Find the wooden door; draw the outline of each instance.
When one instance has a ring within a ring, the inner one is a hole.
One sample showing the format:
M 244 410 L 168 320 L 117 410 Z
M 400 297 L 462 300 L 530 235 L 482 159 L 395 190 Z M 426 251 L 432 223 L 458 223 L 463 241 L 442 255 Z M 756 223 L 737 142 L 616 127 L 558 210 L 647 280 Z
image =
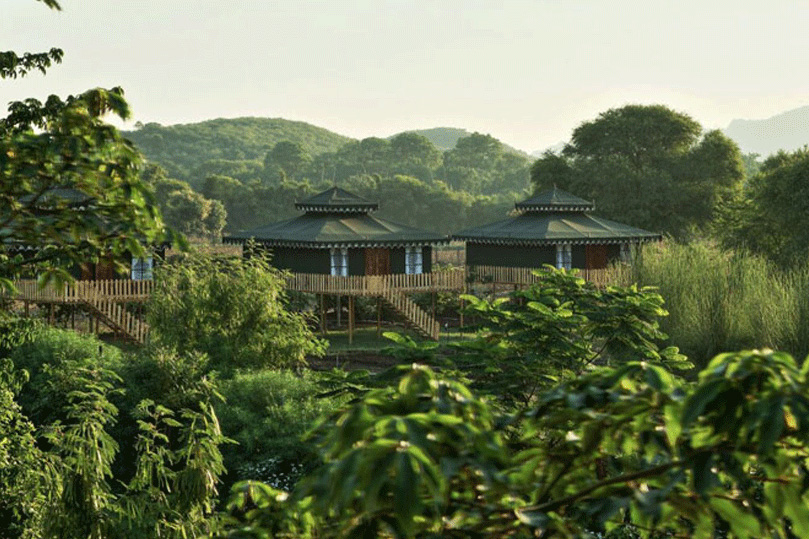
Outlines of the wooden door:
M 586 245 L 586 269 L 590 270 L 597 269 L 603 269 L 607 267 L 608 260 L 607 245 Z
M 111 258 L 107 257 L 103 257 L 95 266 L 95 280 L 111 280 L 117 278 L 114 264 Z
M 385 248 L 367 248 L 365 251 L 365 275 L 386 275 L 390 274 L 390 250 Z

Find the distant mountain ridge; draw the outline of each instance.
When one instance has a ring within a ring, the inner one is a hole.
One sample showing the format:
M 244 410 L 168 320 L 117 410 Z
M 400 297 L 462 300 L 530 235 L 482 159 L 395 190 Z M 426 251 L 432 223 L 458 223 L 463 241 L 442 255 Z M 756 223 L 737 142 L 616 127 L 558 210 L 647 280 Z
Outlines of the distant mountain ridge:
M 724 131 L 725 134 L 736 142 L 744 153 L 756 153 L 764 157 L 777 152 L 779 150 L 791 151 L 801 148 L 809 143 L 809 106 L 804 106 L 775 115 L 767 119 L 755 120 L 737 119 L 732 121 Z

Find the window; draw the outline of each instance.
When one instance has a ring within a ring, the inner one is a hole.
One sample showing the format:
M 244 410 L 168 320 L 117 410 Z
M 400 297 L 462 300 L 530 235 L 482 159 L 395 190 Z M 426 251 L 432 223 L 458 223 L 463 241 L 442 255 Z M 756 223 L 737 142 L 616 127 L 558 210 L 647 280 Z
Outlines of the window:
M 620 258 L 621 262 L 626 263 L 631 263 L 631 249 L 629 243 L 620 243 Z
M 423 253 L 421 247 L 406 247 L 405 270 L 405 274 L 423 274 Z
M 570 244 L 563 245 L 559 244 L 556 247 L 556 267 L 560 269 L 565 268 L 563 269 L 570 270 L 572 267 L 572 249 Z
M 147 257 L 145 258 L 133 258 L 131 266 L 131 279 L 136 281 L 147 280 L 153 280 L 153 257 Z
M 348 252 L 347 248 L 333 248 L 330 250 L 331 258 L 331 276 L 348 276 Z

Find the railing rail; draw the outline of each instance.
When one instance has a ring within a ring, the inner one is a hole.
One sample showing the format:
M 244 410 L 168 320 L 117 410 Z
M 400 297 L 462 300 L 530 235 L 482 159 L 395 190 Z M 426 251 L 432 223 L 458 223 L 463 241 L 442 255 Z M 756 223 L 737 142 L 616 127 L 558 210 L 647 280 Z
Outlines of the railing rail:
M 539 281 L 540 277 L 534 274 L 537 268 L 523 268 L 477 265 L 479 266 L 466 266 L 466 274 L 470 282 L 494 283 L 498 284 L 529 285 Z M 622 265 L 601 269 L 581 269 L 577 270 L 579 276 L 599 286 L 628 284 L 631 276 L 631 267 Z
M 107 300 L 122 302 L 142 302 L 148 300 L 154 288 L 154 282 L 150 280 L 137 281 L 122 279 L 119 280 L 78 281 L 58 287 L 50 285 L 41 288 L 36 280 L 18 280 L 13 283 L 16 290 L 12 298 L 21 301 L 48 303 L 74 303 L 90 301 Z
M 372 276 L 336 276 L 320 274 L 292 273 L 287 279 L 287 288 L 291 290 L 314 293 L 354 295 L 379 295 L 388 290 L 395 290 L 415 292 L 462 290 L 465 282 L 465 273 L 462 268 L 419 274 L 399 274 Z

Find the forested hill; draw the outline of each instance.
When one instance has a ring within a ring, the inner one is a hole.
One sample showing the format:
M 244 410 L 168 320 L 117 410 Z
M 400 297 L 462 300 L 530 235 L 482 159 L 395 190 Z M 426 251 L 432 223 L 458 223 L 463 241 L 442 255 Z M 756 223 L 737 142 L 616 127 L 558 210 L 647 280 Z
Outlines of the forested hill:
M 404 133 L 414 133 L 422 136 L 428 139 L 438 149 L 444 151 L 455 148 L 457 141 L 473 134 L 467 130 L 462 128 L 442 127 L 407 131 Z M 528 156 L 527 153 L 503 143 L 504 150 L 519 155 Z M 395 135 L 388 138 L 393 138 Z
M 186 179 L 201 163 L 213 160 L 244 161 L 258 160 L 263 161 L 268 151 L 281 141 L 292 141 L 298 143 L 311 155 L 335 151 L 352 139 L 307 123 L 277 118 L 265 118 L 246 117 L 229 119 L 217 119 L 191 124 L 165 126 L 155 123 L 149 123 L 136 130 L 123 133 L 144 153 L 148 160 L 164 167 L 172 177 Z
M 459 139 L 469 136 L 471 133 L 465 129 L 460 128 L 442 127 L 434 128 L 408 131 L 406 132 L 413 133 L 423 136 L 432 142 L 435 147 L 441 150 L 448 150 L 455 147 Z
M 780 150 L 793 151 L 809 144 L 809 105 L 784 112 L 766 119 L 758 120 L 747 120 L 737 119 L 732 121 L 724 131 L 727 136 L 734 140 L 744 153 L 757 153 L 763 157 L 767 156 Z
M 150 166 L 145 168 L 143 178 L 153 186 L 166 221 L 174 228 L 190 235 L 216 236 L 223 226 L 226 231 L 244 230 L 298 214 L 293 203 L 335 184 L 370 199 L 380 201 L 380 215 L 404 224 L 446 233 L 504 217 L 516 201 L 528 196 L 530 159 L 489 135 L 473 133 L 458 138 L 450 149 L 442 150 L 426 137 L 414 132 L 401 133 L 390 138 L 369 137 L 361 140 L 350 139 L 304 123 L 269 119 L 244 118 L 165 127 L 150 123 L 126 134 L 146 156 Z

